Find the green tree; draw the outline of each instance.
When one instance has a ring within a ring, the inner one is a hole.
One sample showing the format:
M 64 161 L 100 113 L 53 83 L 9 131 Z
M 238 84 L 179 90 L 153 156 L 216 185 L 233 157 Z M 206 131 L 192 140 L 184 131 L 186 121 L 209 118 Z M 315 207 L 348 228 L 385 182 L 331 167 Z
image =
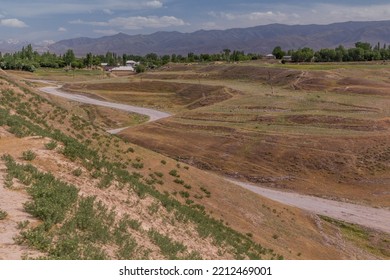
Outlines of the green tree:
M 88 68 L 92 67 L 93 63 L 93 57 L 92 53 L 87 53 L 87 54 L 84 60 L 84 64 L 88 67 L 90 67 Z
M 355 45 L 356 48 L 359 48 L 365 50 L 363 51 L 368 51 L 372 50 L 372 47 L 370 43 L 366 42 L 356 42 Z
M 282 59 L 283 57 L 283 55 L 284 57 L 286 53 L 284 52 L 280 46 L 276 46 L 273 50 L 272 53 L 276 58 L 277 59 Z
M 73 62 L 75 61 L 75 57 L 74 53 L 72 49 L 68 49 L 66 53 L 65 53 L 63 57 L 65 64 L 71 67 Z
M 292 56 L 292 61 L 297 62 L 311 62 L 314 56 L 314 51 L 310 48 L 304 47 L 306 48 L 300 49 L 296 50 L 298 51 L 293 51 Z
M 223 50 L 224 56 L 226 61 L 229 62 L 230 60 L 230 56 L 231 50 L 227 48 L 226 48 L 224 49 Z

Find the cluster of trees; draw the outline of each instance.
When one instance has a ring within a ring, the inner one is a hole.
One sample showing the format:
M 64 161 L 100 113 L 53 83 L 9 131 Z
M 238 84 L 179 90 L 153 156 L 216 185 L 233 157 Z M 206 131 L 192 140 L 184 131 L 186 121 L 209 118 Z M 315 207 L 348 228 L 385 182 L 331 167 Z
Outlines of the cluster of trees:
M 144 56 L 124 54 L 120 55 L 108 51 L 105 55 L 96 55 L 89 53 L 82 57 L 76 57 L 72 49 L 67 50 L 65 54 L 61 55 L 57 55 L 49 52 L 45 52 L 41 54 L 33 50 L 32 46 L 28 45 L 21 50 L 12 54 L 8 53 L 3 55 L 0 53 L 0 69 L 22 70 L 34 72 L 37 67 L 61 68 L 65 67 L 78 68 L 90 68 L 101 65 L 101 63 L 106 63 L 111 66 L 125 65 L 126 61 L 131 60 L 140 62 L 141 66 L 136 70 L 141 71 L 146 68 L 153 68 L 161 66 L 170 62 L 181 63 L 202 62 L 225 61 L 233 62 L 251 60 L 262 58 L 257 54 L 246 54 L 242 51 L 226 49 L 216 54 L 196 54 L 191 52 L 186 55 L 175 55 L 177 54 L 159 56 L 153 52 Z
M 316 51 L 310 48 L 304 48 L 296 50 L 290 50 L 286 52 L 282 50 L 280 46 L 275 47 L 273 51 L 273 55 L 278 59 L 283 59 L 285 55 L 291 56 L 291 60 L 294 62 L 341 62 L 360 61 L 364 61 L 385 60 L 390 59 L 390 46 L 386 46 L 385 43 L 382 47 L 379 42 L 377 45 L 373 46 L 369 43 L 365 42 L 357 42 L 354 47 L 348 49 L 341 45 L 334 49 L 327 48 Z
M 64 67 L 74 61 L 76 61 L 73 51 L 69 50 L 66 54 L 58 56 L 49 52 L 47 52 L 40 54 L 36 51 L 34 51 L 31 45 L 22 48 L 22 50 L 12 54 L 8 53 L 4 54 L 4 55 L 0 53 L 0 69 L 23 70 L 33 72 L 36 68 L 40 67 L 44 67 L 57 68 Z

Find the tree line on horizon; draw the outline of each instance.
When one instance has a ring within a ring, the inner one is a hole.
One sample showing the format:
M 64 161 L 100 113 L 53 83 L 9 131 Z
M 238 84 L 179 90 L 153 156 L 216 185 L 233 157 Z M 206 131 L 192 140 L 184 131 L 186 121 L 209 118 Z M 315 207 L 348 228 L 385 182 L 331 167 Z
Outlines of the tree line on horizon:
M 112 52 L 108 52 L 103 55 L 97 55 L 89 53 L 82 57 L 76 57 L 72 49 L 68 49 L 63 55 L 57 55 L 48 51 L 41 54 L 33 50 L 31 43 L 20 51 L 3 54 L 0 51 L 0 68 L 6 70 L 21 70 L 33 72 L 39 67 L 50 68 L 76 68 L 80 69 L 97 67 L 104 63 L 111 66 L 125 65 L 127 60 L 133 60 L 141 63 L 136 68 L 136 72 L 142 72 L 148 69 L 157 68 L 170 62 L 177 63 L 214 62 L 220 61 L 233 62 L 245 61 L 261 59 L 263 56 L 259 54 L 249 53 L 245 54 L 243 51 L 224 49 L 219 53 L 211 54 L 196 54 L 191 52 L 186 55 L 175 54 L 169 55 L 159 55 L 155 53 L 150 53 L 145 56 L 124 54 L 120 55 Z M 361 61 L 386 60 L 390 59 L 390 46 L 382 45 L 378 44 L 374 46 L 366 42 L 357 42 L 353 48 L 346 48 L 341 45 L 334 49 L 327 48 L 316 51 L 307 47 L 301 49 L 284 51 L 280 46 L 274 48 L 272 54 L 278 59 L 284 60 L 286 56 L 291 57 L 291 62 L 338 62 Z
M 390 47 L 385 44 L 382 47 L 379 42 L 374 46 L 367 42 L 356 42 L 354 47 L 350 48 L 346 48 L 341 45 L 333 49 L 329 48 L 326 48 L 315 51 L 313 49 L 305 47 L 301 49 L 295 50 L 283 51 L 280 46 L 275 47 L 272 53 L 276 59 L 282 59 L 287 56 L 291 57 L 291 62 L 344 62 L 367 61 L 387 60 L 390 59 Z
M 209 62 L 218 61 L 226 61 L 233 62 L 259 59 L 263 56 L 255 54 L 250 53 L 246 54 L 242 51 L 226 49 L 216 54 L 196 54 L 191 52 L 186 55 L 175 54 L 169 55 L 159 55 L 155 53 L 149 53 L 144 56 L 127 54 L 119 55 L 112 52 L 108 52 L 104 55 L 97 55 L 89 53 L 82 57 L 76 57 L 73 50 L 69 49 L 62 55 L 57 55 L 48 51 L 41 54 L 33 50 L 31 43 L 20 51 L 3 54 L 0 51 L 0 68 L 4 70 L 21 70 L 33 72 L 39 67 L 54 68 L 65 68 L 63 67 L 83 69 L 84 68 L 91 68 L 99 66 L 104 62 L 108 66 L 114 66 L 125 65 L 127 60 L 133 60 L 141 63 L 136 69 L 139 73 L 147 69 L 160 67 L 170 62 L 177 63 Z

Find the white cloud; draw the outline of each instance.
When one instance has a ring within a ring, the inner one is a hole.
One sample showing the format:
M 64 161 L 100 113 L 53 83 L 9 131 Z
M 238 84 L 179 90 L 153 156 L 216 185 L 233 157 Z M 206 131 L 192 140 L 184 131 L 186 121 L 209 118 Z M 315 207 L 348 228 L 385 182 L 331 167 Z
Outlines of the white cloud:
M 151 16 L 144 17 L 142 16 L 138 16 L 134 17 L 119 17 L 111 19 L 108 21 L 90 21 L 90 22 L 79 20 L 69 22 L 72 24 L 82 24 L 95 26 L 108 27 L 115 27 L 120 28 L 126 30 L 134 30 L 143 28 L 147 27 L 152 28 L 161 28 L 173 26 L 180 26 L 187 25 L 183 20 L 172 16 L 161 16 L 163 17 Z
M 40 0 L 32 1 L 22 0 L 23 4 L 16 1 L 7 5 L 7 13 L 17 15 L 21 17 L 34 17 L 42 15 L 76 14 L 100 12 L 103 12 L 110 15 L 117 11 L 131 11 L 149 9 L 157 9 L 163 7 L 163 2 L 159 0 L 140 1 L 138 0 L 93 0 L 87 1 L 63 0 L 59 1 L 54 4 L 48 0 Z
M 1 19 L 0 21 L 0 25 L 3 26 L 15 28 L 23 28 L 28 27 L 28 25 L 22 21 L 18 19 L 14 18 L 10 19 Z
M 163 7 L 163 3 L 161 1 L 153 0 L 155 1 L 150 1 L 146 3 L 146 6 L 152 8 L 159 8 Z
M 58 32 L 67 32 L 67 29 L 63 27 L 59 27 L 58 30 Z
M 216 24 L 212 28 L 224 29 L 236 27 L 244 27 L 269 24 L 273 23 L 290 24 L 327 24 L 336 22 L 357 21 L 390 20 L 390 4 L 356 5 L 328 4 L 311 3 L 305 6 L 295 5 L 273 5 L 263 10 L 253 10 L 249 12 L 242 11 L 238 12 L 231 11 L 229 12 L 218 12 L 212 11 L 207 13 L 212 20 L 210 21 Z M 205 24 L 199 24 L 198 27 L 203 27 Z
M 325 4 L 319 4 L 315 9 L 319 12 L 315 15 L 325 22 L 325 23 L 345 21 L 353 21 L 386 20 L 390 19 L 390 4 L 381 5 L 357 6 L 352 6 Z M 311 18 L 312 21 L 316 18 Z
M 288 14 L 278 11 L 255 11 L 257 12 L 241 13 L 236 13 L 214 12 L 210 12 L 209 15 L 217 20 L 219 25 L 223 26 L 223 22 L 229 26 L 239 27 L 248 26 L 267 24 L 277 22 L 282 23 L 287 21 L 292 20 L 296 21 L 298 16 L 296 13 L 292 14 Z

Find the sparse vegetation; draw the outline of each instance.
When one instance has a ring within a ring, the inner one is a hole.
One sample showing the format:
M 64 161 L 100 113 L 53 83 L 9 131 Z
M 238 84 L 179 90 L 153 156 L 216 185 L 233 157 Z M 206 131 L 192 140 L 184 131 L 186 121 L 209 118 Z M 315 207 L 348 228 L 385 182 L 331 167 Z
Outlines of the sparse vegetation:
M 177 170 L 175 169 L 174 169 L 170 171 L 169 174 L 170 175 L 174 177 L 180 177 L 180 175 L 179 175 Z
M 31 161 L 35 159 L 36 157 L 36 153 L 32 152 L 34 151 L 29 150 L 24 152 L 23 153 L 22 158 L 27 161 Z
M 81 168 L 78 168 L 74 170 L 73 169 L 72 174 L 77 177 L 78 177 L 82 175 L 82 171 Z
M 188 249 L 182 243 L 173 241 L 172 239 L 167 236 L 161 234 L 155 230 L 153 229 L 152 229 L 148 231 L 148 235 L 151 240 L 160 248 L 162 254 L 167 258 L 171 260 L 179 258 L 178 254 L 184 252 Z
M 8 215 L 8 213 L 6 211 L 0 210 L 0 220 L 4 220 Z
M 57 146 L 58 145 L 56 141 L 53 140 L 49 142 L 50 143 L 45 144 L 45 147 L 49 150 L 54 150 Z
M 179 184 L 183 185 L 184 183 L 185 182 L 181 179 L 176 178 L 174 181 L 176 184 Z

